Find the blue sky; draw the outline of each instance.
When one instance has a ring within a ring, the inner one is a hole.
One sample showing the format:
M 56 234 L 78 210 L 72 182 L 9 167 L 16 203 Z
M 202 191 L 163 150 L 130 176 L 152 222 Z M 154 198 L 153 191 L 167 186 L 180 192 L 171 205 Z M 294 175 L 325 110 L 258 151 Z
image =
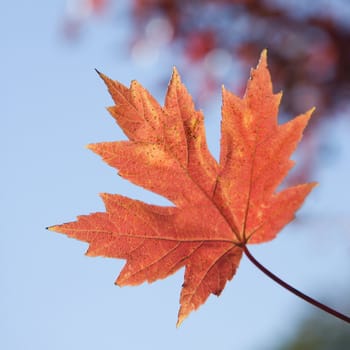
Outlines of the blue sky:
M 76 215 L 104 210 L 98 192 L 119 193 L 159 204 L 166 203 L 160 197 L 138 188 L 117 176 L 115 171 L 84 147 L 88 143 L 121 139 L 123 135 L 104 108 L 112 103 L 109 95 L 94 71 L 95 67 L 125 84 L 136 78 L 162 101 L 164 94 L 155 88 L 158 77 L 170 75 L 172 66 L 177 64 L 165 54 L 152 66 L 141 66 L 131 61 L 125 44 L 130 25 L 125 1 L 118 6 L 116 12 L 101 23 L 93 23 L 87 30 L 86 36 L 75 46 L 62 40 L 59 30 L 64 10 L 64 2 L 60 0 L 23 2 L 14 0 L 5 2 L 1 7 L 0 22 L 1 54 L 1 137 L 2 163 L 0 195 L 1 214 L 0 231 L 0 264 L 1 292 L 0 348 L 8 350 L 133 349 L 221 349 L 258 350 L 271 349 L 275 343 L 292 333 L 294 324 L 313 308 L 271 282 L 244 258 L 234 280 L 228 284 L 220 298 L 210 297 L 206 304 L 188 318 L 179 329 L 175 328 L 183 270 L 166 280 L 131 288 L 117 288 L 113 283 L 123 264 L 121 260 L 85 257 L 86 244 L 46 230 L 46 226 L 74 220 Z M 345 118 L 320 130 L 332 152 L 332 157 L 320 164 L 314 178 L 321 183 L 299 212 L 297 221 L 285 228 L 275 241 L 250 248 L 256 257 L 275 273 L 301 290 L 341 310 L 349 288 L 350 243 L 348 195 L 350 188 L 348 179 L 350 159 L 349 122 Z M 206 124 L 210 146 L 217 153 L 220 103 L 219 97 L 212 107 L 206 107 L 205 113 L 211 115 Z

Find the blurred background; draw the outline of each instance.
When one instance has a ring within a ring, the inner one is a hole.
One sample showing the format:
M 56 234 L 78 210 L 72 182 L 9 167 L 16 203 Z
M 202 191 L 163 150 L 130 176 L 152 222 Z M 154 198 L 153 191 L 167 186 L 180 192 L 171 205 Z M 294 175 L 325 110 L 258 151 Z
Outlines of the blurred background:
M 209 147 L 215 156 L 219 156 L 221 84 L 242 96 L 251 66 L 256 66 L 261 50 L 268 47 L 268 59 L 276 92 L 283 89 L 280 122 L 285 121 L 314 106 L 316 111 L 295 159 L 298 163 L 289 176 L 289 183 L 314 180 L 321 183 L 309 197 L 293 222 L 273 242 L 251 247 L 251 251 L 260 262 L 293 286 L 344 313 L 350 314 L 350 209 L 348 205 L 350 164 L 350 3 L 346 0 L 317 0 L 312 2 L 271 0 L 182 1 L 178 0 L 78 0 L 24 1 L 15 0 L 2 3 L 0 12 L 1 64 L 0 102 L 1 110 L 0 144 L 2 151 L 0 198 L 1 210 L 0 233 L 0 348 L 5 350 L 136 349 L 216 349 L 263 350 L 350 349 L 350 326 L 316 310 L 270 281 L 244 258 L 236 276 L 219 298 L 213 296 L 177 330 L 175 326 L 183 270 L 165 280 L 132 288 L 118 288 L 113 283 L 124 263 L 119 260 L 85 257 L 86 244 L 46 230 L 46 226 L 74 220 L 76 215 L 105 210 L 97 194 L 103 192 L 118 193 L 156 204 L 168 204 L 165 199 L 128 183 L 84 147 L 88 143 L 117 140 L 125 138 L 105 109 L 112 101 L 94 68 L 127 85 L 136 78 L 162 103 L 172 67 L 176 65 L 198 108 L 205 112 Z

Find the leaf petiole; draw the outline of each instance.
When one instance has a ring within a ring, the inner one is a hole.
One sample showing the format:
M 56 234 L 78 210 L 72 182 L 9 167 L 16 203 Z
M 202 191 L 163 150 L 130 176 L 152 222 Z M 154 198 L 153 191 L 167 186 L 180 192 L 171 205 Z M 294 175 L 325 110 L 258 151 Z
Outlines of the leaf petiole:
M 350 317 L 347 316 L 331 308 L 312 298 L 296 289 L 278 277 L 270 271 L 264 266 L 255 259 L 248 249 L 246 245 L 243 245 L 242 249 L 249 260 L 260 270 L 270 278 L 277 283 L 292 293 L 311 304 L 320 309 L 350 324 Z

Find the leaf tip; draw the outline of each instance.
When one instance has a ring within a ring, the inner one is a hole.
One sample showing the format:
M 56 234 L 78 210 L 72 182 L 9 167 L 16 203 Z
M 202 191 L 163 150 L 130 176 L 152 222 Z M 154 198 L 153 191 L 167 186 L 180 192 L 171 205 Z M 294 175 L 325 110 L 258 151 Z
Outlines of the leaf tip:
M 171 82 L 177 81 L 175 82 L 181 82 L 180 74 L 179 73 L 176 67 L 174 65 L 172 71 Z
M 103 192 L 101 193 L 99 193 L 99 195 L 106 207 L 107 207 L 108 203 L 108 201 L 111 197 L 111 195 L 107 193 Z
M 121 278 L 120 274 L 114 282 L 114 285 L 121 287 L 125 286 L 125 285 L 122 280 L 122 276 Z
M 314 106 L 308 110 L 307 113 L 311 115 L 312 114 L 313 114 L 316 109 L 316 107 Z
M 103 81 L 107 84 L 107 82 L 109 79 L 108 77 L 97 69 L 95 67 L 95 71 Z
M 306 124 L 308 123 L 312 115 L 316 108 L 314 107 L 311 108 L 302 115 L 305 119 L 306 120 Z
M 96 152 L 96 148 L 97 148 L 96 144 L 89 144 L 84 147 L 94 152 Z
M 319 183 L 316 181 L 312 182 L 310 184 L 311 189 L 315 188 L 315 187 L 319 186 Z
M 179 317 L 176 324 L 176 328 L 179 328 L 181 325 L 184 319 L 185 318 L 181 318 Z
M 96 73 L 99 75 L 99 76 L 104 82 L 107 86 L 108 88 L 110 83 L 111 83 L 111 79 L 101 72 L 95 68 Z
M 265 48 L 261 53 L 258 65 L 261 66 L 259 65 L 267 66 L 267 48 Z

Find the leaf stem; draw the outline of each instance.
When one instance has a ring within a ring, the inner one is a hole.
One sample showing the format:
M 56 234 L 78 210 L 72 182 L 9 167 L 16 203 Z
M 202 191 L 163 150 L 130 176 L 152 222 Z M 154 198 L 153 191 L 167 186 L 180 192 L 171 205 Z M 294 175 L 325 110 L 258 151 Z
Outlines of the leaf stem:
M 293 287 L 275 275 L 265 267 L 257 261 L 248 249 L 245 244 L 242 248 L 245 254 L 250 261 L 260 270 L 270 278 L 277 283 L 283 287 L 299 297 L 304 300 L 318 308 L 350 324 L 350 317 L 347 316 L 331 308 L 312 298 L 306 295 Z

